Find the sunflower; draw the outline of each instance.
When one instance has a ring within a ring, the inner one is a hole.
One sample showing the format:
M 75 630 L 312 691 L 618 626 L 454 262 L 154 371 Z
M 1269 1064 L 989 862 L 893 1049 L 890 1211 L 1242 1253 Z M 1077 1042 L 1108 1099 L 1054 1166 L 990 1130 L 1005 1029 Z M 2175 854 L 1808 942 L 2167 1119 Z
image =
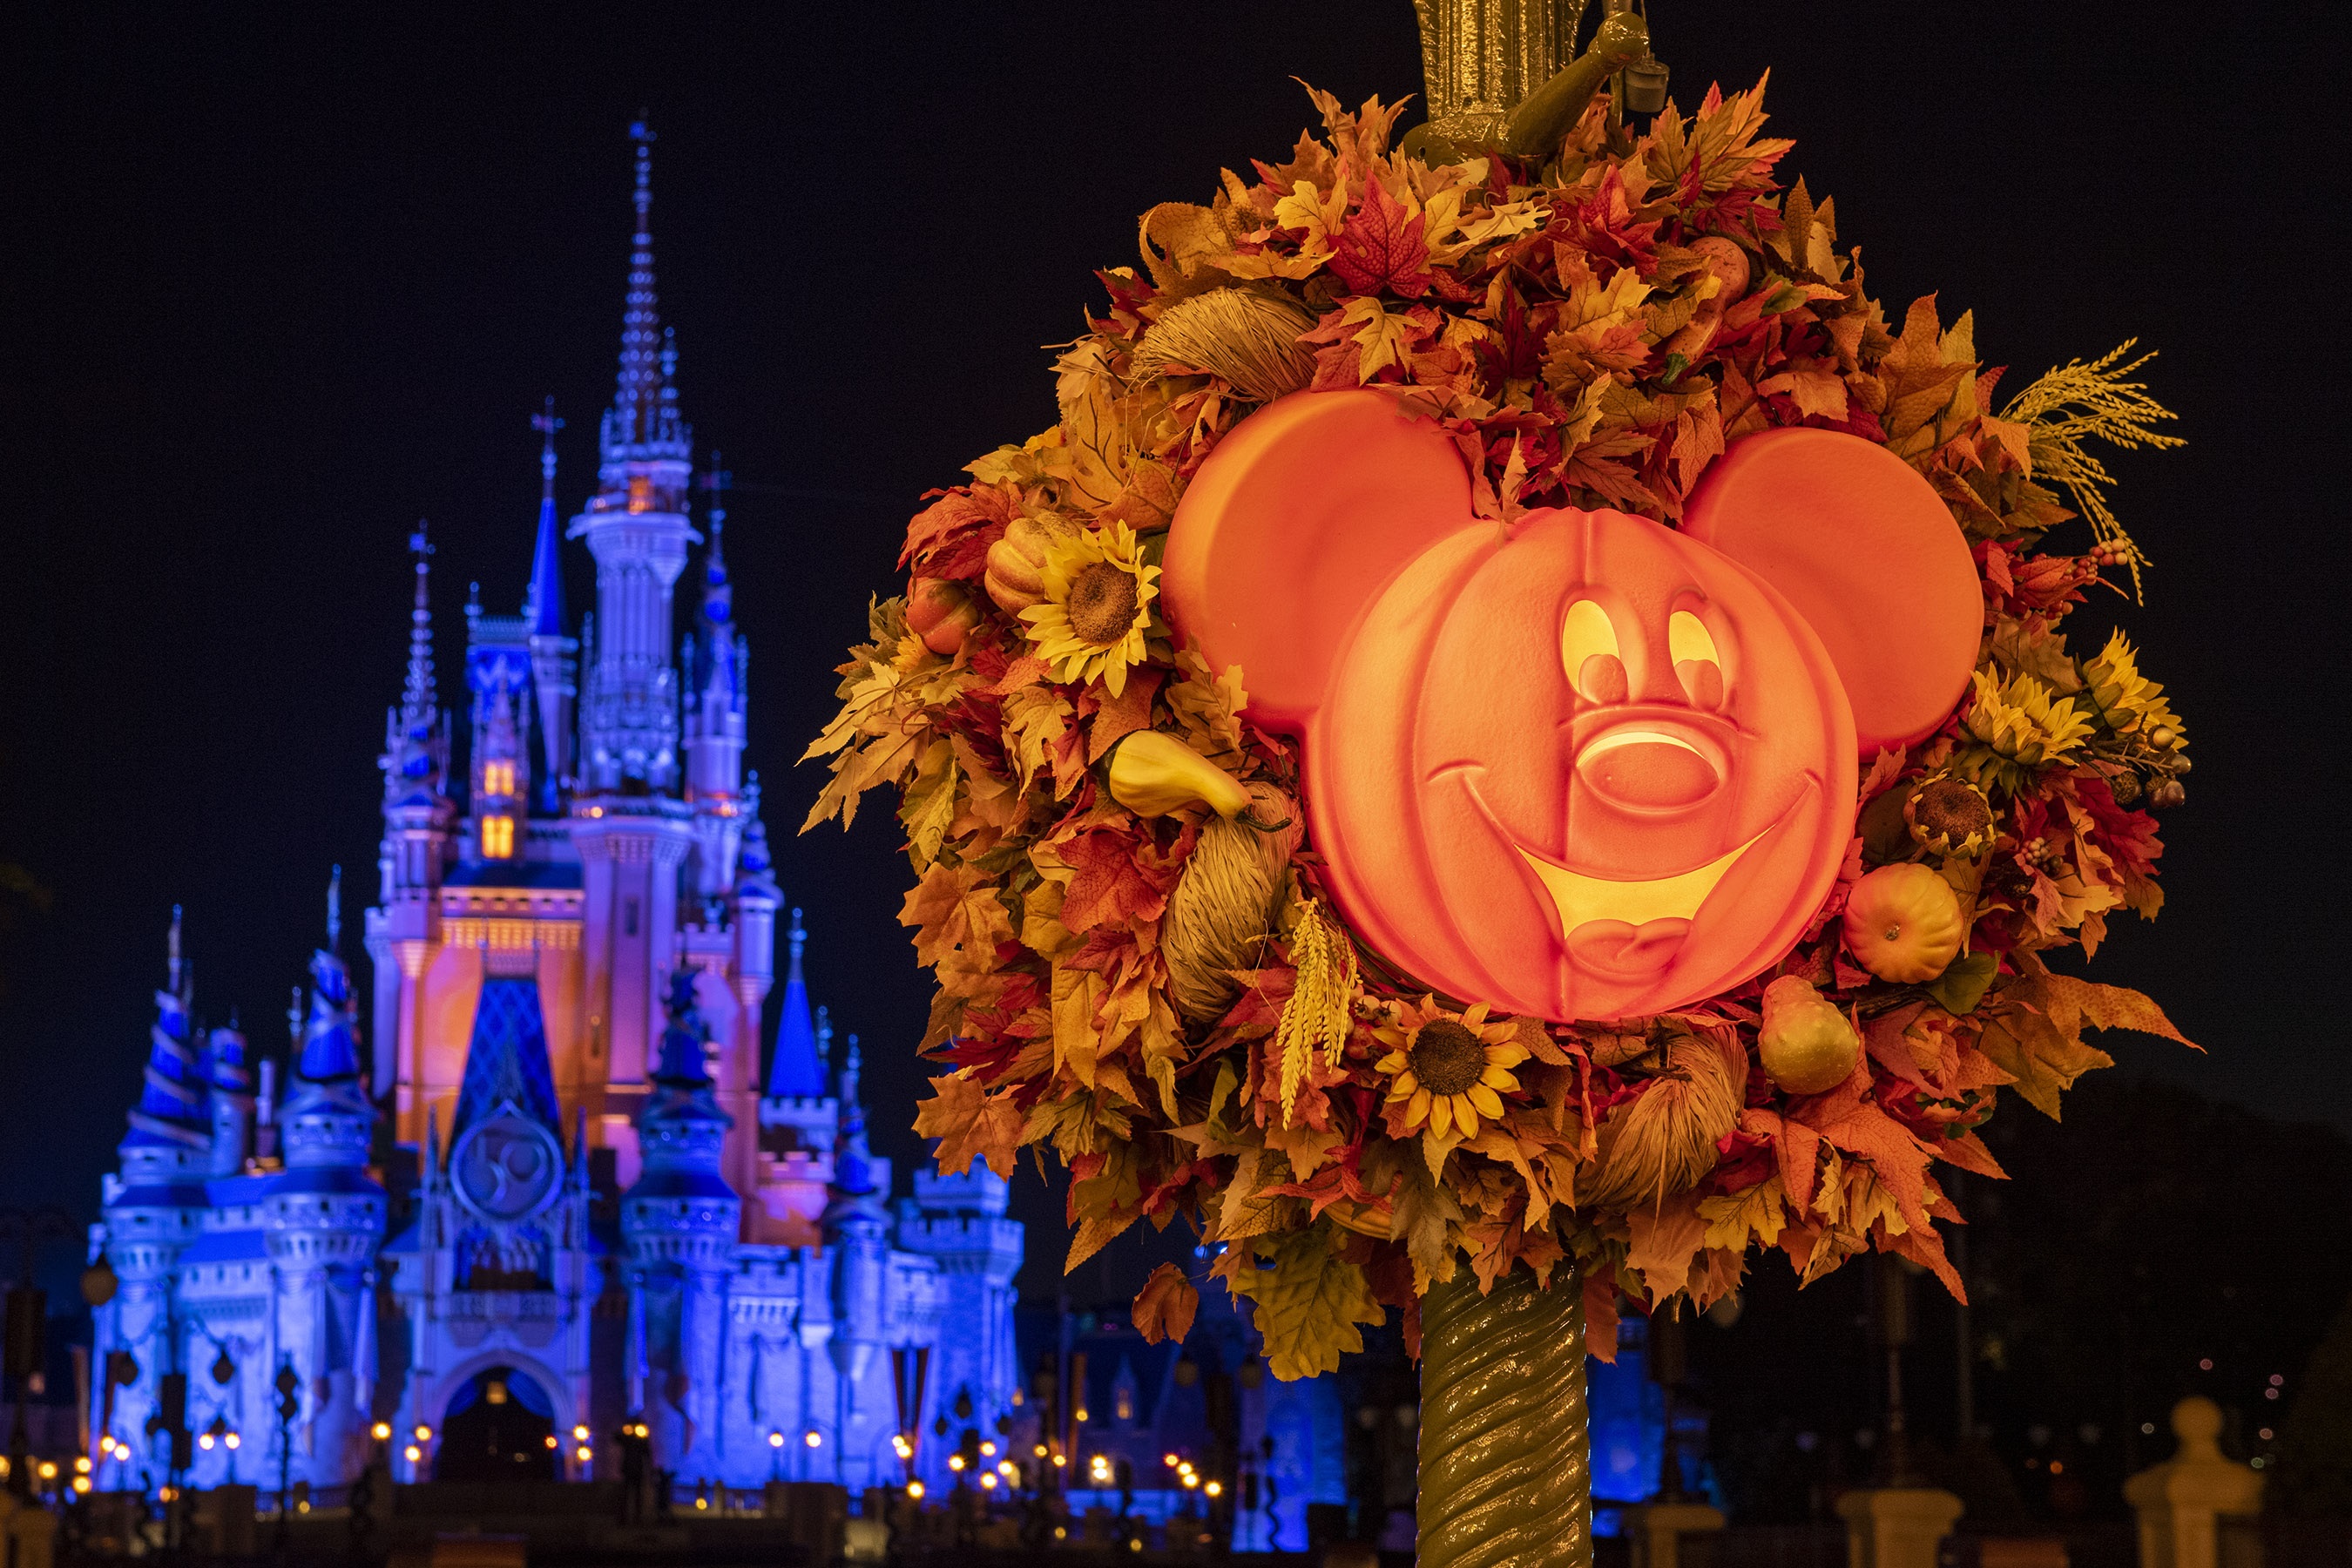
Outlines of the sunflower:
M 1377 1033 L 1394 1047 L 1374 1065 L 1391 1078 L 1388 1101 L 1406 1101 L 1406 1133 L 1428 1128 L 1439 1137 L 1475 1137 L 1481 1118 L 1497 1121 L 1504 1112 L 1499 1092 L 1518 1090 L 1520 1085 L 1509 1069 L 1527 1059 L 1528 1050 L 1517 1044 L 1512 1022 L 1487 1023 L 1487 1006 L 1479 1003 L 1458 1017 L 1430 1008 L 1407 1010 L 1398 1024 L 1381 1026 Z
M 1058 681 L 1077 683 L 1099 678 L 1114 698 L 1122 692 L 1128 668 L 1146 658 L 1146 636 L 1160 569 L 1144 562 L 1136 536 L 1127 523 L 1114 522 L 1100 530 L 1082 530 L 1048 546 L 1041 570 L 1045 598 L 1020 612 L 1030 639 Z

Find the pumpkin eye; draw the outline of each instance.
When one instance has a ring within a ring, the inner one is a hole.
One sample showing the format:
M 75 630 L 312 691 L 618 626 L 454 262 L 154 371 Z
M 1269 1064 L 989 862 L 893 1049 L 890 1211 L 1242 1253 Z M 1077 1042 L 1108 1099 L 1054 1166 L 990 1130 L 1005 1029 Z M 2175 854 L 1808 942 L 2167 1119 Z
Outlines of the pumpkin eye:
M 1692 703 L 1713 710 L 1721 706 L 1725 693 L 1719 657 L 1713 639 L 1704 622 L 1691 611 L 1676 610 L 1669 617 L 1668 635 L 1670 657 L 1677 677 Z
M 1588 700 L 1599 703 L 1624 702 L 1629 693 L 1629 680 L 1621 656 L 1615 626 L 1605 609 L 1591 599 L 1580 599 L 1570 605 L 1563 620 L 1560 637 L 1563 667 L 1574 689 Z

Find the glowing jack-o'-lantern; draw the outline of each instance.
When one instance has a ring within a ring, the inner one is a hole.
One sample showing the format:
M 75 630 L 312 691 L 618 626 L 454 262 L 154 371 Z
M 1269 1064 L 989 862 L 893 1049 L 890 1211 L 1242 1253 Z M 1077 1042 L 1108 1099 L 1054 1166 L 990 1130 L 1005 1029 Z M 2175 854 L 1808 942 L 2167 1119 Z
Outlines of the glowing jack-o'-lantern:
M 1780 430 L 1739 441 L 1709 469 L 1679 531 L 1614 511 L 1539 510 L 1507 527 L 1472 518 L 1468 475 L 1452 440 L 1377 393 L 1296 394 L 1237 427 L 1202 468 L 1171 525 L 1162 577 L 1171 622 L 1218 668 L 1240 668 L 1255 720 L 1303 740 L 1306 811 L 1332 899 L 1363 941 L 1411 979 L 1453 994 L 1550 1019 L 1612 1018 L 1682 1006 L 1746 980 L 1786 953 L 1831 888 L 1853 830 L 1857 748 L 1914 740 L 1936 727 L 1958 700 L 1973 663 L 1982 611 L 1976 574 L 1959 532 L 1930 486 L 1877 445 L 1831 431 Z

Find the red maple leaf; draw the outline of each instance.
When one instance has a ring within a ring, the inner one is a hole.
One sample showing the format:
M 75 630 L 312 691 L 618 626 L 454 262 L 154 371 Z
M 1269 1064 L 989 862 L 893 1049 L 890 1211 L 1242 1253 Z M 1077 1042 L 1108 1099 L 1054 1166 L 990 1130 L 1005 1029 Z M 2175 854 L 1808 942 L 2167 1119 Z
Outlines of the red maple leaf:
M 1011 518 L 1015 498 L 989 486 L 949 490 L 909 522 L 899 563 L 901 569 L 913 564 L 917 575 L 979 581 L 984 571 L 987 550 L 1002 536 Z
M 1370 294 L 1384 290 L 1403 298 L 1418 298 L 1430 289 L 1429 255 L 1420 218 L 1389 195 L 1378 180 L 1370 180 L 1364 201 L 1342 226 L 1329 268 L 1356 294 Z

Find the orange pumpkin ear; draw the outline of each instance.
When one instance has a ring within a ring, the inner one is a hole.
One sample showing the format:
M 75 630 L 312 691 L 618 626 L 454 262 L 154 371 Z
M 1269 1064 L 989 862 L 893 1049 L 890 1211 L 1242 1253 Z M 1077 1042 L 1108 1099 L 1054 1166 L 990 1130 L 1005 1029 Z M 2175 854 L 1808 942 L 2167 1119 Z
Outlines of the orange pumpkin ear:
M 1976 661 L 1984 613 L 1979 580 L 1968 545 L 1942 499 L 1907 463 L 1875 443 L 1841 432 L 1790 427 L 1742 437 L 1709 468 L 1689 501 L 1681 528 L 1764 578 L 1790 601 L 1820 637 L 1845 687 L 1862 753 L 1914 742 L 1938 728 L 1958 700 Z
M 1471 517 L 1471 482 L 1458 448 L 1433 425 L 1402 415 L 1394 399 L 1377 392 L 1351 391 L 1291 394 L 1255 414 L 1225 437 L 1195 475 L 1172 521 L 1162 562 L 1162 589 L 1170 624 L 1220 671 L 1238 666 L 1253 719 L 1271 728 L 1297 731 L 1322 700 L 1333 663 L 1364 606 L 1399 567 Z

